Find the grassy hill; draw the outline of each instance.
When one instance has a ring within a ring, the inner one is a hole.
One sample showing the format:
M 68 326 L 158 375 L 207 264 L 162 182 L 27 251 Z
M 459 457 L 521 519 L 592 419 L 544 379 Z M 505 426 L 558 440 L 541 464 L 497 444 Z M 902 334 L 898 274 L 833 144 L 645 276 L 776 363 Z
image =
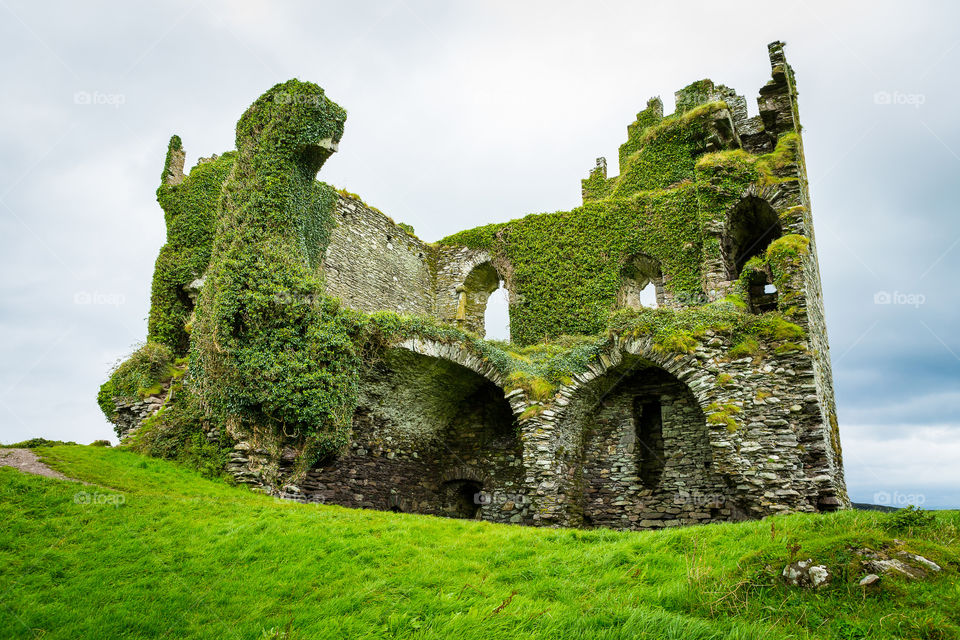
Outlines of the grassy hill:
M 940 512 L 933 524 L 898 530 L 889 514 L 859 512 L 774 517 L 764 521 L 642 533 L 540 529 L 284 502 L 209 480 L 173 464 L 124 451 L 68 445 L 40 450 L 49 465 L 90 485 L 29 476 L 0 467 L 0 637 L 89 638 L 150 637 L 259 638 L 684 638 L 957 638 L 960 621 L 958 512 Z M 850 547 L 894 545 L 894 539 L 945 567 L 942 573 L 921 582 L 886 577 L 873 589 L 857 586 L 862 573 Z M 816 592 L 783 586 L 778 574 L 790 560 L 809 557 L 826 564 L 837 574 L 832 583 Z

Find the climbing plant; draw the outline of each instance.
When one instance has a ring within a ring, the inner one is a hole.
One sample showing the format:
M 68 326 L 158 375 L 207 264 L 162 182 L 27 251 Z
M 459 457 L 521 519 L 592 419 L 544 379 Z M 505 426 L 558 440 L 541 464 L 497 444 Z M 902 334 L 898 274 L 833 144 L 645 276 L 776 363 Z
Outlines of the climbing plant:
M 184 355 L 189 349 L 189 320 L 194 306 L 187 289 L 191 283 L 202 277 L 209 263 L 215 230 L 217 209 L 222 185 L 232 167 L 235 153 L 230 152 L 200 163 L 178 184 L 168 184 L 164 178 L 157 190 L 157 199 L 164 212 L 167 240 L 161 249 L 154 270 L 148 328 L 148 340 L 164 344 L 178 355 Z M 183 150 L 179 136 L 173 136 L 169 144 L 163 175 L 167 177 L 174 154 Z
M 353 341 L 357 328 L 356 314 L 344 311 L 337 301 L 325 295 L 317 261 L 325 249 L 332 226 L 333 189 L 315 181 L 316 173 L 341 138 L 346 114 L 315 84 L 293 80 L 272 87 L 245 112 L 237 126 L 237 154 L 232 172 L 224 184 L 218 212 L 219 219 L 210 265 L 197 309 L 191 345 L 191 368 L 200 403 L 238 434 L 280 435 L 301 446 L 301 458 L 307 465 L 319 456 L 336 452 L 345 445 L 356 400 L 359 361 Z

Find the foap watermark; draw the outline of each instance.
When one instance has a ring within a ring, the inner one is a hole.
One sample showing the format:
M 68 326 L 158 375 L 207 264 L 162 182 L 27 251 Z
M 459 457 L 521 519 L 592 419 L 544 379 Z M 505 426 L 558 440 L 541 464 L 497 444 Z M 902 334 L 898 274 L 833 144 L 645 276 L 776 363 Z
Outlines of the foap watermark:
M 873 100 L 876 105 L 901 105 L 912 106 L 918 109 L 926 102 L 926 98 L 925 94 L 917 93 L 909 93 L 897 91 L 885 91 L 881 90 L 874 93 Z
M 117 293 L 107 293 L 95 291 L 91 292 L 87 291 L 80 291 L 75 293 L 73 298 L 74 304 L 81 305 L 93 305 L 120 306 L 125 304 L 125 296 Z
M 673 503 L 677 505 L 686 505 L 695 507 L 722 508 L 725 503 L 725 497 L 721 494 L 714 494 L 693 492 L 691 493 L 682 493 L 674 496 Z
M 74 504 L 81 505 L 111 506 L 118 507 L 126 502 L 125 494 L 105 493 L 81 491 L 74 494 L 73 499 Z
M 278 92 L 274 97 L 275 104 L 290 105 L 299 105 L 322 106 L 325 100 L 325 95 L 304 94 L 285 92 Z
M 496 492 L 495 493 L 485 492 L 478 492 L 473 495 L 474 504 L 484 506 L 496 505 L 505 506 L 509 504 L 516 505 L 526 504 L 527 499 L 526 495 L 521 494 L 516 494 Z
M 885 291 L 879 291 L 874 294 L 873 298 L 874 304 L 881 305 L 898 305 L 911 306 L 918 308 L 925 303 L 926 299 L 925 295 L 920 293 L 907 293 L 895 291 L 891 292 Z
M 97 91 L 91 91 L 81 90 L 74 93 L 73 98 L 74 104 L 81 105 L 110 106 L 117 108 L 125 104 L 126 100 L 125 94 L 117 93 L 108 93 Z
M 908 493 L 880 491 L 875 493 L 873 497 L 873 503 L 877 505 L 901 508 L 908 506 L 922 506 L 926 501 L 925 495 L 920 493 Z

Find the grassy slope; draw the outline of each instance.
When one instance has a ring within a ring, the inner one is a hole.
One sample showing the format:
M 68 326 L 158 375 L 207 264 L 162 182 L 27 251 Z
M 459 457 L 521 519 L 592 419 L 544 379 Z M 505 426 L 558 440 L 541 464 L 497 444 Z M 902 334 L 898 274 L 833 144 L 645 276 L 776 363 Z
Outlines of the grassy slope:
M 885 579 L 880 589 L 866 595 L 856 583 L 857 570 L 844 575 L 850 544 L 878 545 L 895 537 L 882 526 L 883 514 L 865 513 L 777 517 L 766 521 L 643 533 L 538 529 L 282 502 L 207 480 L 172 464 L 123 451 L 85 447 L 60 447 L 40 450 L 51 466 L 99 487 L 26 476 L 6 467 L 0 470 L 0 637 L 93 637 L 486 638 L 955 638 L 960 621 L 960 588 L 957 584 L 960 513 L 942 513 L 929 531 L 896 533 L 908 547 L 946 566 L 943 574 L 925 583 Z M 833 584 L 817 593 L 787 590 L 775 576 L 791 556 L 788 546 L 799 543 L 801 558 L 811 556 L 842 572 Z M 123 495 L 123 505 L 75 504 L 76 492 Z

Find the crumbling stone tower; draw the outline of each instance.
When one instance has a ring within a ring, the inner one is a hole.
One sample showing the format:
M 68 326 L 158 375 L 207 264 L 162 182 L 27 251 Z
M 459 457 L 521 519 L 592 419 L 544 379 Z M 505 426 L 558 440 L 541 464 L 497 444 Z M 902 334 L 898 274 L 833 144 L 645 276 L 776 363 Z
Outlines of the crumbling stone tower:
M 312 456 L 306 432 L 319 429 L 271 397 L 216 409 L 218 374 L 204 341 L 188 334 L 197 314 L 197 293 L 216 301 L 231 269 L 219 260 L 214 225 L 244 193 L 231 174 L 234 152 L 203 162 L 184 177 L 179 139 L 172 142 L 158 195 L 168 217 L 168 237 L 155 275 L 151 338 L 181 356 L 190 340 L 190 373 L 169 404 L 197 395 L 205 412 L 198 420 L 211 441 L 230 449 L 229 471 L 240 481 L 290 499 L 518 523 L 643 529 L 755 517 L 777 512 L 831 510 L 847 506 L 822 297 L 793 74 L 777 41 L 769 46 L 772 78 L 760 91 L 758 116 L 749 118 L 744 97 L 706 79 L 676 92 L 676 113 L 665 117 L 660 99 L 652 99 L 629 127 L 613 178 L 603 157 L 582 183 L 583 205 L 571 211 L 537 215 L 472 229 L 430 245 L 353 195 L 316 183 L 300 219 L 282 239 L 303 280 L 322 287 L 322 313 L 290 305 L 316 305 L 315 296 L 256 297 L 259 315 L 273 303 L 276 317 L 266 337 L 288 333 L 279 318 L 310 318 L 324 344 L 339 344 L 363 361 L 354 368 L 338 361 L 338 388 L 357 394 L 337 406 L 353 408 L 348 442 L 338 450 Z M 305 156 L 315 163 L 295 174 L 311 176 L 335 149 L 344 125 L 339 107 L 326 101 L 315 128 L 329 137 L 312 142 L 313 125 L 297 129 L 304 142 L 287 161 L 294 168 Z M 486 300 L 502 283 L 509 293 L 512 345 L 483 341 Z M 158 405 L 115 393 L 114 419 L 123 437 Z M 278 94 L 276 86 L 243 116 L 269 132 Z M 249 158 L 267 157 L 254 140 L 241 151 Z M 208 234 L 176 235 L 187 221 Z M 190 257 L 189 266 L 165 267 L 176 254 Z M 240 173 L 255 181 L 256 170 L 244 167 Z M 339 326 L 341 337 L 321 332 Z M 292 236 L 302 226 L 313 235 Z M 269 260 L 256 267 L 271 274 Z

